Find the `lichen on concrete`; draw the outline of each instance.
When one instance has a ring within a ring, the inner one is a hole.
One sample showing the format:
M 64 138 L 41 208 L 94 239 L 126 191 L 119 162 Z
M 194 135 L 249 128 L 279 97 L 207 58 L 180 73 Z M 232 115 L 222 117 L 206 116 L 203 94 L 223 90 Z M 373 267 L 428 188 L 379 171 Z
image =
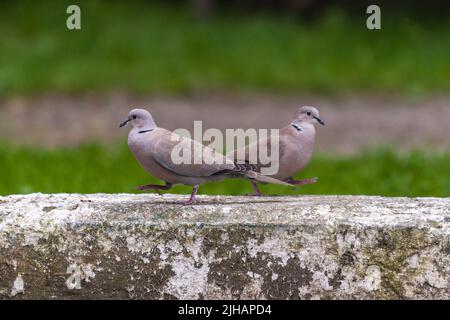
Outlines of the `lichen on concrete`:
M 198 204 L 186 207 L 175 204 L 182 196 L 173 195 L 87 194 L 30 194 L 0 197 L 0 299 L 66 298 L 201 299 L 415 299 L 450 299 L 450 198 L 392 198 L 357 196 L 250 197 L 201 196 Z

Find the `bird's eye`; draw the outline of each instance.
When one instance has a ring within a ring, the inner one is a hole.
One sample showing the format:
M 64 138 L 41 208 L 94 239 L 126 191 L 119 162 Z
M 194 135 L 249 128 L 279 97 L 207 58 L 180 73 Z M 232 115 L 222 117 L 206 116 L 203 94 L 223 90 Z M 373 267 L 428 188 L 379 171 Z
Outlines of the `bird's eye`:
M 307 115 L 310 116 L 311 114 L 311 112 L 307 112 Z
M 135 119 L 138 117 L 135 115 L 134 114 L 132 118 Z

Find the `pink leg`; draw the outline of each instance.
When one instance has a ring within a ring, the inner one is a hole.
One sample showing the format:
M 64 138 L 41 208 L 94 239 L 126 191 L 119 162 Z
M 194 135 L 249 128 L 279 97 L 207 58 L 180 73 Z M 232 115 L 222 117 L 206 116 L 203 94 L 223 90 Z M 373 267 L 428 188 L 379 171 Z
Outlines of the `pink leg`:
M 153 190 L 157 192 L 158 194 L 162 194 L 158 191 L 161 190 L 169 190 L 172 186 L 172 184 L 167 182 L 166 183 L 165 185 L 155 185 L 153 184 L 138 186 L 137 189 L 142 191 L 145 190 Z
M 256 181 L 252 180 L 249 181 L 253 184 L 252 185 L 254 191 L 251 193 L 247 194 L 247 196 L 262 196 L 262 193 L 260 191 Z
M 197 185 L 193 186 L 192 192 L 189 200 L 185 202 L 180 203 L 184 205 L 189 205 L 194 203 L 196 200 L 196 198 L 195 197 L 198 191 L 199 187 L 200 186 Z
M 299 186 L 303 185 L 316 183 L 318 180 L 318 178 L 316 177 L 308 179 L 307 179 L 296 180 L 292 178 L 292 177 L 285 180 L 286 182 L 294 185 Z

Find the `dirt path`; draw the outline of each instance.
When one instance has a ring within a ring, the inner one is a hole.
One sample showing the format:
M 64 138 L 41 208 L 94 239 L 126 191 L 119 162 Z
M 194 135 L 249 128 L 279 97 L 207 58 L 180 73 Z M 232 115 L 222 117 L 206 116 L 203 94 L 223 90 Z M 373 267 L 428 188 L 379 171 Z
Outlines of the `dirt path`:
M 64 143 L 71 145 L 92 141 L 113 142 L 126 140 L 126 130 L 120 130 L 117 125 L 127 114 L 131 107 L 142 107 L 151 111 L 158 125 L 170 129 L 183 128 L 192 129 L 194 120 L 203 120 L 203 128 L 277 128 L 287 123 L 299 105 L 313 105 L 318 107 L 327 127 L 319 128 L 317 149 L 321 151 L 354 152 L 367 145 L 396 145 L 402 149 L 409 149 L 418 147 L 436 150 L 445 150 L 450 148 L 450 97 L 442 96 L 415 101 L 393 97 L 373 96 L 357 96 L 334 98 L 326 98 L 314 96 L 305 96 L 284 98 L 258 95 L 235 96 L 214 94 L 183 97 L 137 97 L 122 93 L 111 93 L 102 95 L 62 96 L 15 97 L 0 102 L 0 140 L 10 140 L 18 144 L 37 144 L 47 146 L 58 146 Z

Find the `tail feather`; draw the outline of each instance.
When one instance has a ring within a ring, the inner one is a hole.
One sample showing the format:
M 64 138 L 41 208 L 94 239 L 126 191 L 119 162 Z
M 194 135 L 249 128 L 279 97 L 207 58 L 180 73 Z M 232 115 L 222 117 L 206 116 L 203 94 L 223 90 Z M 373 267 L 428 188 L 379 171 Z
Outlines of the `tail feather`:
M 213 175 L 220 175 L 225 174 L 231 177 L 244 177 L 263 183 L 269 183 L 293 187 L 293 185 L 284 181 L 278 180 L 278 179 L 263 175 L 255 171 L 257 166 L 247 163 L 249 162 L 243 163 L 239 163 L 235 162 L 235 167 L 231 170 L 228 169 L 220 171 Z
M 249 171 L 244 174 L 248 177 L 248 178 L 253 179 L 259 182 L 265 183 L 269 183 L 287 186 L 293 186 L 293 185 L 284 181 L 279 180 L 268 176 L 262 175 L 256 172 L 252 171 Z

